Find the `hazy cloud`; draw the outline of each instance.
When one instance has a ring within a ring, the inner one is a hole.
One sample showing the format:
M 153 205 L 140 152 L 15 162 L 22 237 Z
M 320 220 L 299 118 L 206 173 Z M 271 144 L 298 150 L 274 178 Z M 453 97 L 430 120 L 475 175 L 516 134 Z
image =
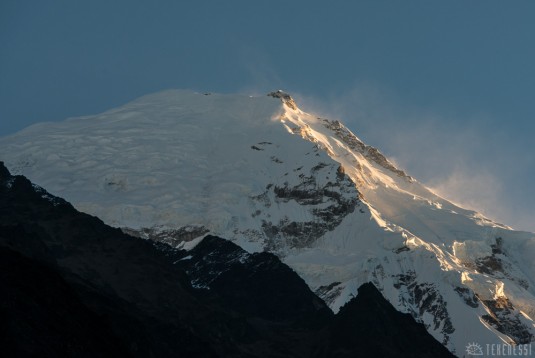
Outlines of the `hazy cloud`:
M 529 173 L 534 172 L 533 161 L 527 159 L 522 163 L 523 158 L 530 158 L 514 142 L 513 138 L 504 137 L 504 133 L 496 126 L 497 122 L 486 113 L 456 113 L 450 109 L 419 108 L 404 103 L 399 97 L 375 84 L 368 83 L 360 85 L 343 94 L 327 93 L 320 99 L 301 94 L 296 95 L 306 109 L 344 122 L 363 141 L 378 148 L 407 172 L 446 198 L 464 207 L 478 211 L 495 220 L 519 229 L 535 231 L 535 209 L 530 200 L 526 200 L 526 190 L 532 186 L 529 182 Z
M 249 46 L 242 46 L 239 51 L 237 61 L 241 62 L 243 69 L 247 72 L 249 79 L 249 83 L 240 89 L 239 92 L 246 93 L 253 95 L 264 95 L 271 91 L 278 89 L 282 86 L 283 82 L 277 72 L 273 63 L 270 58 L 269 54 L 260 47 L 251 45 Z
M 486 173 L 481 172 L 475 173 L 469 173 L 469 169 L 466 168 L 462 170 L 454 170 L 450 175 L 445 178 L 434 178 L 426 184 L 436 193 L 441 196 L 464 208 L 475 210 L 487 216 L 493 217 L 495 219 L 506 217 L 508 213 L 501 204 L 500 197 L 504 190 L 501 183 L 496 176 Z

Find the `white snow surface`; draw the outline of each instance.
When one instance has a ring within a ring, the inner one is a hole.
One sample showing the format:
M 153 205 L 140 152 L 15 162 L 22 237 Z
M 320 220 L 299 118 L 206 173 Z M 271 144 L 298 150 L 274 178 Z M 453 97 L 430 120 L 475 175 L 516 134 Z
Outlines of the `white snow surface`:
M 22 174 L 51 193 L 67 199 L 78 209 L 101 218 L 109 225 L 137 230 L 154 229 L 161 233 L 191 227 L 205 228 L 209 232 L 232 240 L 250 252 L 268 250 L 275 252 L 324 298 L 335 312 L 357 293 L 357 287 L 366 282 L 372 281 L 390 302 L 401 311 L 410 313 L 425 324 L 429 332 L 457 355 L 463 355 L 467 343 L 529 342 L 535 338 L 535 234 L 515 231 L 472 211 L 463 209 L 436 195 L 423 185 L 396 168 L 374 148 L 365 145 L 339 122 L 322 119 L 278 98 L 196 93 L 190 91 L 170 90 L 140 98 L 123 106 L 97 115 L 70 119 L 62 122 L 36 124 L 11 136 L 0 138 L 0 158 L 13 173 Z M 297 188 L 311 178 L 315 188 L 330 188 L 332 197 L 306 204 L 295 197 L 282 198 L 276 188 Z M 357 207 L 340 216 L 333 228 L 317 213 L 360 197 Z M 284 231 L 292 221 L 299 230 L 309 223 L 325 228 L 310 236 L 297 238 Z M 203 234 L 177 244 L 182 248 L 192 247 L 202 239 Z M 334 186 L 342 168 L 351 187 Z M 273 234 L 266 224 L 279 228 Z

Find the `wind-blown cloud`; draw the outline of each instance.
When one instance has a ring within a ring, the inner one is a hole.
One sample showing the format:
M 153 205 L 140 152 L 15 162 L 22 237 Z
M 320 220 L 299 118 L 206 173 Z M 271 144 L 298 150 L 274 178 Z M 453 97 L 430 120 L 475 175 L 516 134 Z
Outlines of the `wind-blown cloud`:
M 249 77 L 249 83 L 239 90 L 239 92 L 246 93 L 253 95 L 261 95 L 277 89 L 282 86 L 283 82 L 280 77 L 268 53 L 261 48 L 261 47 L 249 45 L 250 46 L 242 46 L 239 51 L 237 60 L 241 63 L 243 68 Z
M 485 113 L 456 113 L 452 110 L 425 108 L 420 108 L 403 103 L 400 97 L 374 84 L 362 84 L 343 94 L 326 93 L 321 99 L 305 95 L 297 95 L 305 108 L 343 121 L 354 133 L 367 143 L 377 147 L 409 173 L 444 197 L 464 207 L 475 210 L 497 221 L 518 229 L 535 231 L 535 204 L 525 198 L 532 186 L 529 182 L 530 173 L 535 173 L 535 165 L 521 148 L 497 126 L 495 118 Z
M 447 178 L 435 178 L 427 183 L 431 190 L 443 197 L 462 207 L 478 211 L 485 215 L 494 217 L 495 218 L 508 216 L 505 208 L 501 205 L 499 196 L 503 191 L 502 184 L 495 176 L 481 172 L 473 174 L 468 174 L 468 169 L 454 170 Z

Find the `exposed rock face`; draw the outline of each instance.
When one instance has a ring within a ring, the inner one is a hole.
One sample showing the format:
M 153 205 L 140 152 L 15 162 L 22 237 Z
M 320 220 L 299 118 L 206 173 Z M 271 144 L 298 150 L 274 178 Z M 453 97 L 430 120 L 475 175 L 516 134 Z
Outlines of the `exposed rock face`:
M 163 243 L 175 248 L 179 247 L 180 245 L 207 234 L 209 230 L 202 226 L 187 226 L 177 229 L 171 230 L 159 227 L 145 228 L 140 229 L 122 228 L 123 232 L 130 235 L 141 238 Z
M 485 292 L 474 293 L 470 288 L 457 288 L 456 291 L 464 298 L 466 303 L 475 308 L 480 304 L 488 311 L 480 318 L 499 332 L 508 336 L 512 343 L 517 344 L 524 344 L 532 342 L 535 338 L 531 325 L 531 320 L 527 320 L 520 311 L 529 309 L 533 310 L 533 307 L 517 306 L 503 293 L 503 280 L 509 280 L 516 283 L 524 290 L 528 290 L 530 286 L 530 279 L 522 272 L 516 268 L 511 259 L 509 254 L 503 245 L 503 239 L 500 237 L 496 237 L 493 243 L 489 245 L 490 249 L 487 255 L 463 262 L 464 266 L 476 272 L 483 274 L 487 277 L 489 283 L 493 279 L 497 287 L 492 297 Z
M 361 154 L 368 159 L 395 173 L 395 174 L 408 180 L 414 180 L 409 176 L 403 171 L 398 169 L 377 149 L 371 146 L 365 144 L 361 141 L 339 121 L 333 120 L 323 119 L 324 126 L 329 129 L 332 130 L 335 135 L 352 149 Z
M 529 278 L 524 275 L 523 273 L 516 270 L 509 257 L 507 251 L 503 247 L 503 239 L 500 237 L 495 238 L 495 243 L 490 245 L 491 249 L 491 255 L 479 258 L 476 259 L 473 265 L 479 272 L 491 275 L 496 278 L 500 279 L 507 278 L 517 283 L 525 289 L 529 289 Z
M 489 311 L 489 314 L 482 316 L 482 319 L 500 332 L 505 334 L 513 339 L 516 344 L 526 344 L 531 342 L 535 339 L 533 335 L 522 320 L 522 315 L 506 297 L 499 297 L 494 300 L 483 300 L 482 302 Z
M 297 106 L 295 102 L 292 97 L 288 94 L 281 90 L 276 91 L 268 93 L 268 96 L 270 96 L 275 98 L 279 98 L 287 105 L 291 108 L 295 110 L 297 109 Z
M 475 308 L 479 307 L 479 303 L 477 297 L 472 290 L 466 287 L 456 287 L 455 290 L 468 306 Z
M 295 186 L 285 182 L 281 185 L 268 186 L 265 192 L 253 199 L 266 208 L 283 203 L 295 202 L 310 214 L 312 220 L 300 222 L 293 221 L 288 217 L 284 217 L 277 222 L 273 222 L 269 217 L 262 216 L 262 210 L 257 211 L 254 215 L 262 218 L 262 229 L 268 240 L 267 250 L 278 252 L 282 248 L 301 248 L 310 246 L 316 240 L 328 231 L 332 230 L 337 227 L 344 218 L 359 206 L 359 195 L 352 181 L 344 175 L 341 167 L 335 168 L 332 164 L 321 163 L 311 168 L 308 174 L 303 173 L 303 168 L 295 169 L 301 172 L 299 176 L 301 182 Z M 331 176 L 334 180 L 321 184 L 316 179 L 324 173 Z M 336 173 L 335 177 L 330 173 Z
M 398 275 L 397 279 L 398 283 L 394 284 L 396 288 L 404 292 L 409 299 L 405 306 L 411 308 L 410 313 L 417 319 L 427 314 L 433 316 L 433 325 L 432 330 L 436 331 L 440 331 L 443 337 L 443 344 L 447 345 L 449 335 L 455 331 L 450 318 L 447 307 L 447 303 L 442 296 L 433 283 L 426 282 L 422 283 L 418 282 L 414 271 L 406 274 Z
M 339 296 L 342 290 L 340 286 L 341 282 L 334 282 L 330 284 L 325 286 L 320 286 L 315 292 L 317 295 L 329 305 L 331 305 L 335 299 Z

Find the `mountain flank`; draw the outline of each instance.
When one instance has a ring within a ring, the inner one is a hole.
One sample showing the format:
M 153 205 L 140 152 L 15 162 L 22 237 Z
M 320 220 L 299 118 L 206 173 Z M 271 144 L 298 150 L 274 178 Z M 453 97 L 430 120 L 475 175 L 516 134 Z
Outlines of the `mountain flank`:
M 407 314 L 396 311 L 372 284 L 362 285 L 358 294 L 335 315 L 308 287 L 296 273 L 270 253 L 249 253 L 227 240 L 210 235 L 190 251 L 174 249 L 165 244 L 129 236 L 104 224 L 100 219 L 77 211 L 66 201 L 50 194 L 22 176 L 12 176 L 0 161 L 0 333 L 0 345 L 5 356 L 28 357 L 294 357 L 351 357 L 372 354 L 385 357 L 452 357 L 451 353 L 427 333 L 424 327 Z

